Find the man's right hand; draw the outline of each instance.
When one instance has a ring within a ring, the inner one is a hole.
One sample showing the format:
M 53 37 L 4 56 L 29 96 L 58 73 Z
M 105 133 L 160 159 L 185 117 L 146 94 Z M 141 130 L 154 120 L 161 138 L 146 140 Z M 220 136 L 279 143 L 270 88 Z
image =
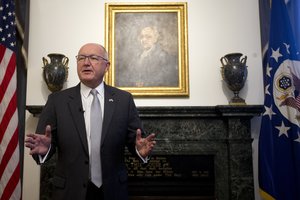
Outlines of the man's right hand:
M 45 129 L 45 135 L 39 134 L 30 133 L 26 135 L 27 137 L 25 140 L 25 146 L 30 149 L 30 155 L 32 155 L 37 154 L 42 156 L 46 154 L 48 151 L 50 147 L 51 143 L 51 126 L 49 125 L 47 125 Z

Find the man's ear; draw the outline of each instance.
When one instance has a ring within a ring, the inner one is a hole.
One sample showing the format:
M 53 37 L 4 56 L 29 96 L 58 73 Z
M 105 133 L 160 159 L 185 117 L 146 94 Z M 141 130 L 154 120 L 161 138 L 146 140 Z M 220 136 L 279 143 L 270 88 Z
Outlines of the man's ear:
M 107 72 L 109 70 L 110 66 L 110 62 L 107 62 L 106 65 L 105 72 Z

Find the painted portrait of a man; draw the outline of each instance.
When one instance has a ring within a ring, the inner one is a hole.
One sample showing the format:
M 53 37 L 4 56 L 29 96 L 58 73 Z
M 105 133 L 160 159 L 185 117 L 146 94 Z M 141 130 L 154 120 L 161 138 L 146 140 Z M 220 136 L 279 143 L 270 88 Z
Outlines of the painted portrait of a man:
M 176 13 L 121 13 L 116 16 L 116 25 L 115 56 L 115 78 L 117 87 L 178 87 L 179 83 L 178 56 L 178 32 L 177 17 Z

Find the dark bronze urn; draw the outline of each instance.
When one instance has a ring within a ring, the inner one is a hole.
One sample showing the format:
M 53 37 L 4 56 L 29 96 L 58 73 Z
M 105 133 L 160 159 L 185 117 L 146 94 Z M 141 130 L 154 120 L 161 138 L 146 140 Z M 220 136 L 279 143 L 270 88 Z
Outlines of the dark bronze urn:
M 43 68 L 43 77 L 47 85 L 49 90 L 52 92 L 60 91 L 63 87 L 64 82 L 67 80 L 68 76 L 68 65 L 69 59 L 65 55 L 56 53 L 46 55 L 50 58 L 50 62 L 44 57 L 42 58 L 44 67 Z
M 242 99 L 239 95 L 240 90 L 244 87 L 245 82 L 247 78 L 248 73 L 246 64 L 247 56 L 243 58 L 241 58 L 243 54 L 239 53 L 229 53 L 231 54 L 227 54 L 223 57 L 220 60 L 222 64 L 221 71 L 222 77 L 223 79 L 226 83 L 228 87 L 234 94 L 233 98 L 229 101 L 229 104 L 233 104 L 235 105 L 242 104 L 240 105 L 246 104 L 244 99 Z

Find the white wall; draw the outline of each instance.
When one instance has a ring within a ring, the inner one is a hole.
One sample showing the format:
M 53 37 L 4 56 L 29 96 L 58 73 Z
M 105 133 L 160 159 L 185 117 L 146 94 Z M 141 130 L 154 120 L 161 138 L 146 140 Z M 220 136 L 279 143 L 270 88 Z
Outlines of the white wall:
M 220 71 L 220 58 L 229 52 L 240 52 L 247 55 L 248 77 L 245 87 L 241 92 L 241 96 L 246 99 L 248 105 L 263 104 L 263 87 L 260 42 L 258 1 L 240 0 L 188 0 L 188 37 L 190 96 L 186 98 L 141 98 L 135 99 L 137 106 L 211 106 L 228 104 L 228 99 L 232 94 L 223 83 Z M 89 1 L 77 0 L 31 0 L 30 17 L 29 46 L 27 96 L 27 105 L 44 105 L 49 92 L 45 83 L 42 78 L 42 58 L 51 53 L 62 53 L 69 57 L 69 77 L 64 87 L 70 87 L 78 84 L 75 57 L 79 48 L 86 42 L 95 42 L 104 44 L 105 26 L 104 2 L 129 2 L 125 0 L 112 1 L 90 0 Z M 23 200 L 38 200 L 39 180 L 39 169 L 25 151 Z M 26 127 L 27 132 L 34 131 L 37 120 L 27 112 Z M 256 148 L 254 144 L 254 165 L 256 168 Z M 176 2 L 165 0 L 151 0 L 151 2 Z M 259 129 L 253 126 L 255 137 Z M 139 2 L 134 0 L 130 2 Z

